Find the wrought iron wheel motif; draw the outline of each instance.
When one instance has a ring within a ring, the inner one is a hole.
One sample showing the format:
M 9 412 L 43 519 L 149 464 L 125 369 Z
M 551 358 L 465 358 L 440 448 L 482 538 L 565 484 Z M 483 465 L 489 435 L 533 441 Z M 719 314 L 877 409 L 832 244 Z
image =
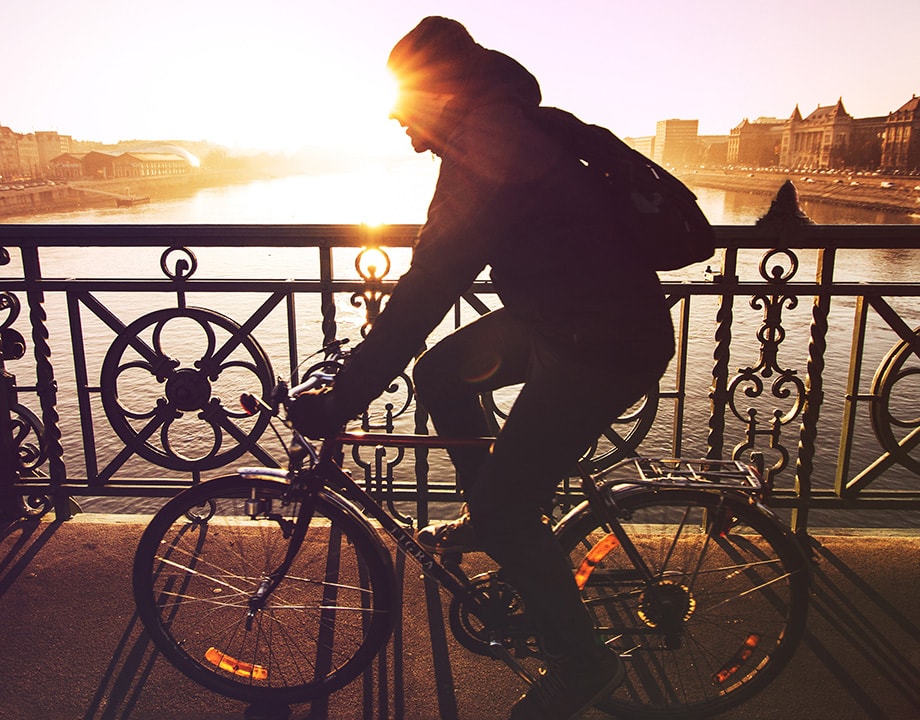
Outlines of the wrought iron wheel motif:
M 872 394 L 874 401 L 871 405 L 870 416 L 873 429 L 883 449 L 893 457 L 896 462 L 920 475 L 920 453 L 914 451 L 920 442 L 920 410 L 917 405 L 918 389 L 920 385 L 920 360 L 917 355 L 920 342 L 920 327 L 913 329 L 914 337 L 912 342 L 904 340 L 892 347 L 877 369 L 872 383 Z
M 207 309 L 183 307 L 156 311 L 139 318 L 124 329 L 109 348 L 102 366 L 101 393 L 105 413 L 114 430 L 129 449 L 150 462 L 172 470 L 189 471 L 213 469 L 235 460 L 255 445 L 270 420 L 264 412 L 252 417 L 243 412 L 238 401 L 241 392 L 254 392 L 257 386 L 267 398 L 275 381 L 269 359 L 255 339 L 243 333 L 239 325 L 228 317 Z

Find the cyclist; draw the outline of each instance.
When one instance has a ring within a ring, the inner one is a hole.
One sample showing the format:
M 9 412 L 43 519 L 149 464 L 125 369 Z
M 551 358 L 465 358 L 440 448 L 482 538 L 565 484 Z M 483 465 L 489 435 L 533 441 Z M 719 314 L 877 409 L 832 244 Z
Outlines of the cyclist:
M 413 369 L 417 393 L 440 434 L 463 437 L 489 434 L 478 394 L 513 384 L 524 383 L 491 452 L 457 451 L 451 453 L 467 512 L 458 520 L 422 529 L 419 540 L 437 551 L 483 549 L 502 566 L 539 628 L 548 669 L 511 710 L 511 719 L 575 718 L 622 682 L 624 670 L 616 654 L 598 642 L 566 557 L 543 520 L 542 510 L 560 480 L 609 424 L 657 383 L 673 353 L 673 327 L 656 274 L 620 237 L 603 190 L 580 163 L 527 119 L 527 110 L 541 103 L 540 87 L 532 75 L 512 58 L 476 44 L 462 24 L 442 17 L 428 17 L 396 44 L 387 61 L 401 88 L 392 116 L 402 124 L 416 152 L 433 151 L 441 160 L 438 182 L 410 264 L 364 342 L 356 348 L 331 390 L 297 399 L 290 412 L 294 425 L 312 437 L 326 437 L 362 411 L 402 371 L 454 303 L 487 266 L 503 307 L 457 330 L 423 354 Z

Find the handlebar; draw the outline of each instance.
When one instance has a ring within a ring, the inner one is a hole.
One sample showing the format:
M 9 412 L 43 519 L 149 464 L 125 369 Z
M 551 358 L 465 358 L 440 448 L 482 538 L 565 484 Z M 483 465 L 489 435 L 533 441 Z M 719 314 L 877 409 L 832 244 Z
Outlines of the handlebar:
M 337 369 L 331 372 L 324 372 L 319 368 L 305 375 L 305 380 L 287 391 L 288 400 L 295 398 L 301 394 L 315 388 L 323 387 L 332 384 L 337 373 Z M 279 382 L 279 386 L 284 384 L 286 388 L 286 383 Z
M 323 360 L 310 367 L 303 376 L 299 384 L 289 388 L 287 381 L 279 379 L 269 395 L 268 402 L 250 393 L 241 393 L 240 402 L 247 415 L 256 415 L 260 410 L 268 412 L 275 417 L 282 406 L 286 411 L 291 401 L 298 396 L 310 390 L 333 384 L 335 377 L 342 368 L 348 353 L 343 348 L 349 341 L 347 337 L 330 343 L 309 357 L 314 357 L 321 353 L 325 356 Z

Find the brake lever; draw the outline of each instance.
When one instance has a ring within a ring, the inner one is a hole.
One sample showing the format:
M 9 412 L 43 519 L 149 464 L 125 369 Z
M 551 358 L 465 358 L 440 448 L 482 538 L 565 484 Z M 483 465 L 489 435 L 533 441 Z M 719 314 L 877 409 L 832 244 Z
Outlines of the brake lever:
M 265 402 L 262 398 L 250 393 L 242 393 L 240 397 L 240 403 L 245 413 L 250 416 L 254 416 L 260 411 L 267 411 L 270 415 L 274 416 L 278 414 L 278 409 L 283 402 L 287 399 L 288 387 L 284 381 L 279 381 L 273 389 L 270 398 L 271 404 Z

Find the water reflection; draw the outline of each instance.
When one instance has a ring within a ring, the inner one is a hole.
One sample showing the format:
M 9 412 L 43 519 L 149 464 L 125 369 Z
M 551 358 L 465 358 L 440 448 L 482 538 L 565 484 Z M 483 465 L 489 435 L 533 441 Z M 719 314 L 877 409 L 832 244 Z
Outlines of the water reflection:
M 93 208 L 71 212 L 5 217 L 0 217 L 0 223 L 89 224 L 294 224 L 381 223 L 423 223 L 436 178 L 437 165 L 433 163 L 390 171 L 382 169 L 339 174 L 290 176 L 257 181 L 248 184 L 202 189 L 187 197 L 170 199 L 132 207 Z M 769 210 L 773 197 L 768 195 L 694 187 L 702 208 L 713 224 L 752 224 Z M 920 216 L 849 207 L 825 202 L 802 202 L 802 206 L 815 222 L 825 224 L 920 224 Z M 783 182 L 777 178 L 776 191 Z

